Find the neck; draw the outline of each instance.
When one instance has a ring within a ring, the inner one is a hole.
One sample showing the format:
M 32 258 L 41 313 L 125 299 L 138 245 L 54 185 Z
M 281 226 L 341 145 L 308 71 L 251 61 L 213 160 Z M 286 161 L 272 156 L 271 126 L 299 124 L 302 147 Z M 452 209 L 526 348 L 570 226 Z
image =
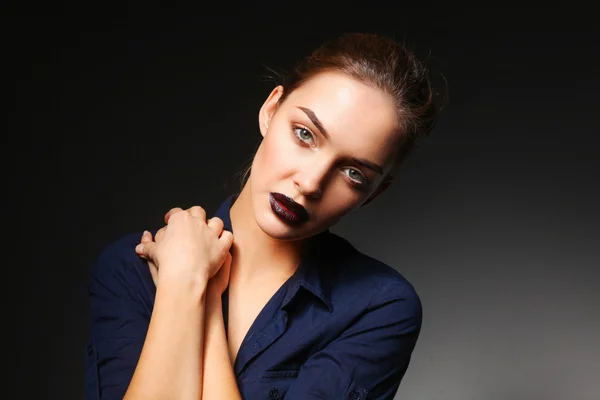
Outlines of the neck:
M 244 187 L 230 209 L 230 216 L 234 238 L 231 250 L 232 260 L 230 282 L 247 283 L 269 280 L 285 280 L 294 273 L 300 262 L 302 249 L 306 241 L 286 241 L 276 239 L 266 234 L 257 223 L 254 214 L 252 199 L 248 182 Z

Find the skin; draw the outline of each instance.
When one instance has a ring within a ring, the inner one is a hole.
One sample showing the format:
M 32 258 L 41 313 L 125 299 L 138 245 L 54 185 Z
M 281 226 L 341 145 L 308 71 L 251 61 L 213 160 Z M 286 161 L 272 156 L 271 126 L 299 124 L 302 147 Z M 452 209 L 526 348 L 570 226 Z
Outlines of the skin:
M 153 266 L 159 273 L 156 288 L 155 302 L 150 322 L 140 357 L 124 399 L 129 400 L 146 399 L 200 399 L 203 392 L 202 378 L 204 374 L 204 347 L 206 343 L 211 343 L 211 352 L 219 348 L 213 339 L 218 331 L 212 331 L 205 335 L 205 324 L 215 325 L 213 307 L 207 307 L 207 299 L 213 297 L 211 288 L 220 282 L 219 271 L 227 271 L 231 260 L 228 251 L 233 240 L 232 233 L 223 230 L 223 222 L 216 217 L 206 222 L 206 213 L 201 207 L 197 206 L 185 211 L 173 212 L 159 242 L 145 241 L 136 247 L 138 254 L 151 261 Z M 225 364 L 219 360 L 218 365 Z
M 235 237 L 230 239 L 230 233 L 222 230 L 222 221 L 215 217 L 207 221 L 200 206 L 185 210 L 174 208 L 165 215 L 166 227 L 160 230 L 154 239 L 146 232 L 135 251 L 148 260 L 157 288 L 170 305 L 183 301 L 194 301 L 207 324 L 198 323 L 192 331 L 202 338 L 200 346 L 195 339 L 187 338 L 194 351 L 202 356 L 201 375 L 187 382 L 187 389 L 195 393 L 200 390 L 204 399 L 222 398 L 241 399 L 232 368 L 234 357 L 225 335 L 222 312 L 221 295 L 228 285 L 235 303 L 244 304 L 252 299 L 253 288 L 258 286 L 277 288 L 291 276 L 299 264 L 302 250 L 311 237 L 329 228 L 355 209 L 373 200 L 389 186 L 388 174 L 392 171 L 397 147 L 401 136 L 394 104 L 389 96 L 378 89 L 339 73 L 328 72 L 317 75 L 292 92 L 282 101 L 283 88 L 279 86 L 272 91 L 259 111 L 259 128 L 263 139 L 255 155 L 249 179 L 229 212 Z M 299 226 L 291 226 L 281 221 L 270 209 L 269 192 L 283 193 L 305 207 L 309 214 L 309 221 Z M 169 372 L 155 365 L 145 371 L 143 383 L 156 382 L 155 378 Z M 168 344 L 157 340 L 151 343 L 149 352 L 159 352 Z M 381 168 L 380 174 L 351 159 L 362 159 Z M 185 286 L 195 288 L 187 298 L 180 293 Z M 235 314 L 230 314 L 230 324 L 235 324 Z M 191 245 L 200 239 L 202 246 Z M 260 308 L 261 303 L 255 306 L 254 315 Z M 195 218 L 183 217 L 195 213 Z M 321 122 L 316 124 L 314 116 Z

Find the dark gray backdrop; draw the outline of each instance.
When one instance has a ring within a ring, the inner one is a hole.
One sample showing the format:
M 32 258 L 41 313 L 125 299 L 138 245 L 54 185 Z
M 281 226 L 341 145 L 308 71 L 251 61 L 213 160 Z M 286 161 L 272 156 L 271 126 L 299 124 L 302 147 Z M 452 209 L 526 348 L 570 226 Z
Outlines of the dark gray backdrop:
M 11 256 L 4 293 L 15 322 L 10 324 L 13 340 L 5 343 L 19 398 L 81 399 L 82 395 L 87 308 L 87 279 L 92 262 L 102 248 L 124 234 L 160 226 L 164 212 L 172 207 L 199 204 L 211 212 L 236 185 L 235 173 L 243 168 L 258 142 L 257 111 L 272 86 L 263 80 L 267 67 L 284 68 L 329 37 L 348 31 L 371 31 L 404 38 L 449 82 L 449 103 L 434 133 L 407 162 L 396 183 L 382 197 L 333 228 L 363 251 L 394 266 L 414 284 L 424 303 L 424 325 L 411 365 L 398 392 L 397 399 L 474 400 L 593 400 L 600 392 L 598 365 L 600 358 L 599 186 L 598 95 L 600 91 L 597 35 L 590 11 L 576 7 L 549 9 L 452 6 L 405 2 L 391 8 L 381 5 L 345 7 L 328 16 L 306 4 L 291 4 L 289 11 L 254 9 L 225 14 L 164 11 L 159 17 L 130 7 L 128 15 L 104 10 L 21 15 L 4 19 L 12 29 L 5 37 L 12 53 L 5 53 L 5 63 L 16 66 L 7 77 L 16 97 L 15 129 L 6 129 L 3 166 L 7 184 L 6 197 L 14 203 L 4 212 Z

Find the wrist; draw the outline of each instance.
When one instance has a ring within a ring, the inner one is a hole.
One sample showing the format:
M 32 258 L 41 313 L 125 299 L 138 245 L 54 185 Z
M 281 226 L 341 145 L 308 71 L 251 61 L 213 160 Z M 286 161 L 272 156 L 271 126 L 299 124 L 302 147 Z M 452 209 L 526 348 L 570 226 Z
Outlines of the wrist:
M 211 289 L 210 285 L 209 284 L 206 290 L 206 295 L 207 305 L 213 306 L 216 307 L 222 307 L 222 295 L 223 294 L 218 291 Z
M 184 297 L 190 297 L 200 300 L 204 299 L 209 292 L 208 277 L 200 274 L 195 276 L 182 276 L 165 273 L 160 274 L 159 277 L 157 287 L 157 293 L 160 291 L 165 292 Z
M 221 316 L 222 318 L 223 312 L 223 304 L 221 295 L 215 291 L 211 291 L 209 288 L 206 294 L 206 298 L 205 307 L 207 317 L 211 319 L 217 316 Z

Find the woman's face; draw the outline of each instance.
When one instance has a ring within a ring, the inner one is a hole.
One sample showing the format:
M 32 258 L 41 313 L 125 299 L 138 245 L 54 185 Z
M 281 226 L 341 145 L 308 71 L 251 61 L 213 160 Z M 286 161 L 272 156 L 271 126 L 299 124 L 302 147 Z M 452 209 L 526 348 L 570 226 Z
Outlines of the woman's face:
M 263 139 L 255 155 L 248 183 L 250 188 L 255 218 L 261 229 L 270 236 L 282 240 L 297 240 L 317 234 L 334 225 L 344 216 L 378 193 L 383 179 L 392 167 L 399 138 L 398 120 L 392 99 L 380 90 L 340 73 L 328 72 L 319 74 L 292 92 L 281 104 L 277 104 L 283 92 L 281 87 L 275 88 L 263 105 L 259 114 L 259 124 Z M 279 193 L 291 198 L 304 207 L 308 213 L 308 219 L 300 224 L 286 222 L 272 208 L 270 193 Z

